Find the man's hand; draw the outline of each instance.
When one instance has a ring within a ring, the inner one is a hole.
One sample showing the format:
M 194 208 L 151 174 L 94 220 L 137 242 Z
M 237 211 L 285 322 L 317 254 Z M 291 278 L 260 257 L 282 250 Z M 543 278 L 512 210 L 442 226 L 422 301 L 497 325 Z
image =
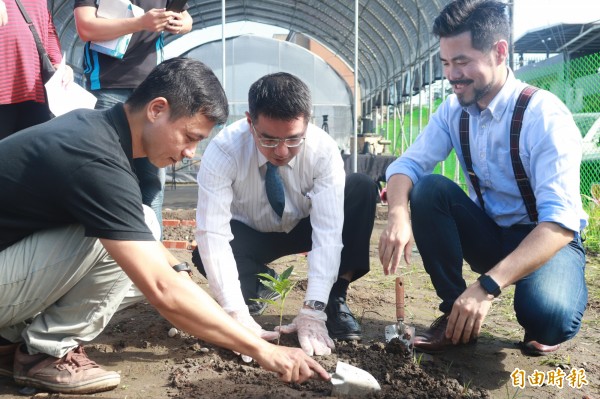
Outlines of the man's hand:
M 165 27 L 165 31 L 166 31 L 172 34 L 181 34 L 184 27 L 184 22 L 185 22 L 182 14 L 180 13 L 174 13 L 173 17 L 171 18 L 169 22 Z
M 292 333 L 297 331 L 300 345 L 306 354 L 310 356 L 315 355 L 330 355 L 335 346 L 333 340 L 329 337 L 325 322 L 327 318 L 325 312 L 309 309 L 300 309 L 298 316 L 295 317 L 291 324 L 278 327 L 274 330 L 284 333 Z
M 386 228 L 381 234 L 378 248 L 380 260 L 382 264 L 385 275 L 394 274 L 400 262 L 401 254 L 404 253 L 404 258 L 407 264 L 410 264 L 413 242 L 409 211 L 409 194 L 413 186 L 412 181 L 408 176 L 401 174 L 396 174 L 391 176 L 387 183 L 386 192 L 388 204 L 388 223 Z
M 8 17 L 6 8 L 5 4 L 3 0 L 0 0 L 0 26 L 4 26 L 7 25 L 8 21 Z
M 478 337 L 484 320 L 491 306 L 493 299 L 480 285 L 478 280 L 467 288 L 455 301 L 449 317 L 445 337 L 452 340 L 453 344 L 466 343 Z
M 147 11 L 144 15 L 140 17 L 143 28 L 143 30 L 151 32 L 161 32 L 166 30 L 171 20 L 176 18 L 177 13 L 163 9 L 152 9 Z
M 282 346 L 271 345 L 273 351 L 267 352 L 263 352 L 265 356 L 256 359 L 260 366 L 270 371 L 278 373 L 280 381 L 289 382 L 302 383 L 316 375 L 323 380 L 330 381 L 330 375 L 313 359 L 304 353 L 301 349 Z
M 383 231 L 380 237 L 378 249 L 379 251 L 379 257 L 382 264 L 385 275 L 395 274 L 400 262 L 400 258 L 403 251 L 406 264 L 410 264 L 413 244 L 412 232 L 408 214 L 397 217 L 389 216 L 387 227 Z

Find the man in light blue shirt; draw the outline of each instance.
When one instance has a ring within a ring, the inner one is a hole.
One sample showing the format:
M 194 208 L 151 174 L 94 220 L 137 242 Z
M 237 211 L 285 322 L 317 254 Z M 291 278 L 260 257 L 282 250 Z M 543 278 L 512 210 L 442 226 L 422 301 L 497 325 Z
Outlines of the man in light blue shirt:
M 587 289 L 584 278 L 585 256 L 579 233 L 586 225 L 587 216 L 583 210 L 579 193 L 581 150 L 581 137 L 569 111 L 553 94 L 540 90 L 534 93 L 524 111 L 521 130 L 511 155 L 511 123 L 519 95 L 527 85 L 517 80 L 506 64 L 510 28 L 504 3 L 487 0 L 456 0 L 446 6 L 434 23 L 433 31 L 440 39 L 440 53 L 445 75 L 455 90 L 432 117 L 427 127 L 408 150 L 387 169 L 388 224 L 380 238 L 379 253 L 385 274 L 395 273 L 403 251 L 405 261 L 409 263 L 414 235 L 425 267 L 442 302 L 439 308 L 443 313 L 424 334 L 415 337 L 415 348 L 427 352 L 440 352 L 453 345 L 475 342 L 494 298 L 507 286 L 515 284 L 514 306 L 518 322 L 526 332 L 521 348 L 527 355 L 543 355 L 558 349 L 559 344 L 574 337 L 579 330 L 587 299 Z M 470 164 L 465 162 L 465 155 L 472 165 L 468 196 L 457 184 L 442 176 L 430 174 L 436 164 L 446 159 L 453 148 L 467 177 Z M 462 274 L 463 259 L 482 276 L 468 287 Z M 522 164 L 524 186 L 531 186 L 531 195 L 520 193 L 513 156 Z M 462 131 L 467 139 L 461 141 L 461 115 L 466 119 Z

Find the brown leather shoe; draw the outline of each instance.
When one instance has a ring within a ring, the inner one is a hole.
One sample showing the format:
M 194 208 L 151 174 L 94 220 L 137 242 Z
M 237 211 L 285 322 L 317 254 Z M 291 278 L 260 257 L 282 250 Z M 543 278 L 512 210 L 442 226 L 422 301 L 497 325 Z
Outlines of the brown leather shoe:
M 414 348 L 416 350 L 428 353 L 439 353 L 445 351 L 448 347 L 452 345 L 452 341 L 444 336 L 447 325 L 449 314 L 444 314 L 433 321 L 429 329 L 422 334 L 416 335 L 414 341 Z
M 16 342 L 15 344 L 5 345 L 0 345 L 0 376 L 4 376 L 13 377 L 13 367 L 15 352 L 20 344 Z
M 445 337 L 445 333 L 448 321 L 449 314 L 444 314 L 436 319 L 431 325 L 429 329 L 422 334 L 415 336 L 414 343 L 414 348 L 419 351 L 432 354 L 444 352 L 444 351 L 453 346 L 452 340 Z M 476 343 L 477 339 L 473 339 L 467 344 L 472 344 Z
M 77 394 L 88 394 L 106 391 L 116 388 L 120 382 L 120 375 L 113 371 L 106 371 L 88 357 L 80 345 L 61 358 L 53 357 L 43 353 L 32 355 L 26 354 L 20 348 L 16 350 L 14 364 L 14 379 L 17 384 L 60 393 Z
M 526 332 L 522 343 L 521 341 L 519 344 L 522 353 L 527 356 L 545 356 L 556 351 L 560 348 L 560 344 L 554 345 L 545 345 L 538 342 L 530 338 Z

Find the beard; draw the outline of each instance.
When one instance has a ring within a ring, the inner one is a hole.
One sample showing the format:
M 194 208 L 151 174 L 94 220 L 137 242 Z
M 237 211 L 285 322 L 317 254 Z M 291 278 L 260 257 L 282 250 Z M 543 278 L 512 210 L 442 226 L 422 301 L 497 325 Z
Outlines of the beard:
M 482 88 L 477 88 L 473 86 L 473 94 L 471 98 L 467 97 L 470 93 L 464 92 L 456 95 L 459 102 L 463 107 L 467 107 L 475 104 L 490 92 L 494 81 L 492 81 Z M 464 84 L 469 85 L 473 84 L 473 80 L 457 80 L 455 81 L 448 81 L 452 84 Z

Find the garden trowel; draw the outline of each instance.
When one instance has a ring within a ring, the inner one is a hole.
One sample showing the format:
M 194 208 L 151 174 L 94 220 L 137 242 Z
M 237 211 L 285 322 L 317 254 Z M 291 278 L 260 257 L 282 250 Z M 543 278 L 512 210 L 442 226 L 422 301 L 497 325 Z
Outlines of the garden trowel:
M 402 345 L 408 350 L 412 352 L 415 334 L 415 328 L 404 324 L 405 309 L 404 298 L 404 283 L 402 277 L 397 277 L 395 281 L 396 307 L 396 311 L 397 323 L 392 325 L 387 325 L 385 328 L 385 338 L 388 343 L 393 339 L 397 338 Z
M 333 386 L 332 392 L 332 396 L 341 397 L 359 397 L 366 396 L 380 390 L 381 388 L 378 382 L 371 374 L 364 370 L 344 362 L 338 361 L 336 367 L 335 373 L 331 374 L 331 382 Z

